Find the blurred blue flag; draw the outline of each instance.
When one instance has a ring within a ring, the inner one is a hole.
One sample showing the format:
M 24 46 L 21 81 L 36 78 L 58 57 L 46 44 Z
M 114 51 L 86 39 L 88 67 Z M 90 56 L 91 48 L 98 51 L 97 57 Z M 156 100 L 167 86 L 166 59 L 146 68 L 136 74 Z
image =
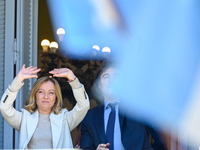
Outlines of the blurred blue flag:
M 138 1 L 134 0 L 120 1 L 122 0 L 87 0 L 83 1 L 79 0 L 47 0 L 55 32 L 60 27 L 65 29 L 66 33 L 65 37 L 60 43 L 63 52 L 74 57 L 90 53 L 93 45 L 97 45 L 101 48 L 106 46 L 111 48 L 111 52 L 115 57 L 118 63 L 119 69 L 119 80 L 114 87 L 117 95 L 123 99 L 123 104 L 130 112 L 131 116 L 136 118 L 165 128 L 171 130 L 179 128 L 185 132 L 193 139 L 197 142 L 200 142 L 200 105 L 200 73 L 200 51 L 199 47 L 200 39 L 200 21 L 199 17 L 200 11 L 200 4 L 199 0 L 165 0 L 167 1 L 153 0 L 149 1 L 143 0 Z

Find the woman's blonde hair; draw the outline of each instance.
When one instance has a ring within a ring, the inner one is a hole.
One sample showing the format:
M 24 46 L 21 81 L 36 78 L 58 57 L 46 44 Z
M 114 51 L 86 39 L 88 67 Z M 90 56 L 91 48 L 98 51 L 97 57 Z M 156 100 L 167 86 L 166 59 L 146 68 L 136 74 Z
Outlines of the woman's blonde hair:
M 36 94 L 43 83 L 48 82 L 46 81 L 50 81 L 54 84 L 55 88 L 56 100 L 51 112 L 53 112 L 55 114 L 59 114 L 61 112 L 62 108 L 63 101 L 62 96 L 61 89 L 59 84 L 56 79 L 48 76 L 47 76 L 39 78 L 36 82 L 35 82 L 28 98 L 26 101 L 25 109 L 30 112 L 32 113 L 36 111 L 38 108 L 36 102 Z

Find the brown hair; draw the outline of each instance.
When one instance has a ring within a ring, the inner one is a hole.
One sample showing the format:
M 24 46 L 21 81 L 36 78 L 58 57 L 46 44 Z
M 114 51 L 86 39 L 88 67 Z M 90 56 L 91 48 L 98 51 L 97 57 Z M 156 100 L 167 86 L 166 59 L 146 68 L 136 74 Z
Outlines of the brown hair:
M 102 74 L 102 73 L 106 72 L 104 71 L 111 67 L 117 68 L 116 67 L 116 61 L 112 58 L 113 59 L 110 58 L 106 58 L 108 59 L 104 59 L 102 62 L 100 67 L 98 68 L 96 76 L 96 80 L 98 80 Z
M 39 78 L 36 82 L 35 82 L 28 98 L 26 101 L 25 109 L 30 112 L 32 113 L 36 111 L 38 107 L 37 108 L 36 99 L 36 94 L 41 86 L 44 82 L 51 81 L 54 85 L 55 86 L 56 100 L 54 106 L 52 108 L 52 112 L 55 114 L 59 114 L 61 112 L 62 108 L 63 101 L 62 96 L 61 89 L 59 84 L 56 79 L 48 76 L 47 76 Z

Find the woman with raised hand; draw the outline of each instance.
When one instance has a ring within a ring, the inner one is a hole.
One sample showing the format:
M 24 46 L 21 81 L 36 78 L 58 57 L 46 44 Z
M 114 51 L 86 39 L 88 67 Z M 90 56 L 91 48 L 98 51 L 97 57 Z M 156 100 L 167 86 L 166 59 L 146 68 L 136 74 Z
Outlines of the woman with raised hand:
M 39 78 L 34 84 L 26 103 L 25 107 L 19 111 L 15 110 L 12 105 L 16 98 L 18 92 L 23 85 L 25 79 L 35 78 L 39 77 L 36 75 L 41 69 L 32 66 L 25 68 L 24 64 L 22 68 L 19 72 L 11 84 L 7 89 L 3 95 L 1 99 L 0 108 L 2 114 L 5 120 L 15 129 L 20 132 L 19 149 L 52 149 L 73 148 L 73 146 L 70 132 L 80 123 L 85 116 L 89 108 L 89 100 L 84 88 L 84 86 L 80 83 L 78 79 L 70 69 L 66 68 L 55 69 L 49 72 L 54 76 L 47 76 Z M 58 82 L 52 77 L 62 77 L 67 78 L 72 89 L 75 98 L 77 102 L 73 109 L 70 111 L 62 107 L 62 102 L 63 102 L 61 90 Z

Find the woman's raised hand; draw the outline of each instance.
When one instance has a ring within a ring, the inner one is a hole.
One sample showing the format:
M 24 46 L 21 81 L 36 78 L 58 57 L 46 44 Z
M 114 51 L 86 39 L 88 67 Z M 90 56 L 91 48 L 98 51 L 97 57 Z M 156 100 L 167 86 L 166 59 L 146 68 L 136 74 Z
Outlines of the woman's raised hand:
M 74 80 L 76 76 L 74 74 L 70 69 L 66 68 L 62 68 L 58 69 L 55 69 L 49 72 L 49 73 L 53 74 L 53 77 L 64 77 L 68 78 L 69 81 Z
M 19 72 L 18 71 L 17 77 L 22 83 L 24 79 L 34 78 L 38 78 L 37 74 L 35 73 L 37 73 L 42 69 L 39 69 L 36 67 L 31 66 L 26 68 L 25 69 L 25 64 L 24 64 Z

